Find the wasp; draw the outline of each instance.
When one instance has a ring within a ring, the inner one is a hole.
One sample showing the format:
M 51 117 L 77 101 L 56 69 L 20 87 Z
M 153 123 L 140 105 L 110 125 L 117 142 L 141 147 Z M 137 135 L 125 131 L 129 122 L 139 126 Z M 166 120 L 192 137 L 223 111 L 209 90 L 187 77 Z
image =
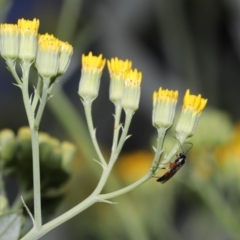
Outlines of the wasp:
M 178 170 L 185 164 L 186 157 L 186 153 L 191 149 L 193 145 L 192 143 L 187 143 L 190 144 L 191 144 L 191 146 L 186 152 L 182 151 L 178 156 L 176 160 L 174 162 L 170 162 L 169 169 L 167 172 L 156 180 L 157 182 L 161 182 L 162 184 L 166 182 L 175 175 Z M 182 148 L 181 144 L 180 143 L 181 148 Z M 179 141 L 177 142 L 181 143 Z

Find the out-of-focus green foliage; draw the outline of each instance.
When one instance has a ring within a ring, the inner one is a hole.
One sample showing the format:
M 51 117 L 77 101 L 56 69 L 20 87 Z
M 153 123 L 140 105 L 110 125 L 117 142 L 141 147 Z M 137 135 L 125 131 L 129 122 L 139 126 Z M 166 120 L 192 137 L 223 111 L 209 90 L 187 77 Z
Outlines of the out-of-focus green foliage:
M 12 207 L 6 203 L 6 207 L 0 212 L 6 213 L 12 209 L 20 209 L 22 204 L 20 197 L 21 195 L 31 212 L 33 205 L 32 160 L 31 139 L 29 127 L 21 127 L 16 136 L 13 131 L 9 129 L 5 129 L 0 131 L 1 156 L 0 160 L 1 166 L 1 193 L 5 192 L 4 188 L 3 177 L 13 177 L 18 184 L 19 194 Z M 46 133 L 40 132 L 39 136 L 40 152 L 41 180 L 42 203 L 44 204 L 43 213 L 44 217 L 49 216 L 55 212 L 64 195 L 63 191 L 61 190 L 61 186 L 69 180 L 71 173 L 69 166 L 74 158 L 75 150 L 75 146 L 67 142 L 62 142 Z M 4 203 L 3 198 L 0 204 Z

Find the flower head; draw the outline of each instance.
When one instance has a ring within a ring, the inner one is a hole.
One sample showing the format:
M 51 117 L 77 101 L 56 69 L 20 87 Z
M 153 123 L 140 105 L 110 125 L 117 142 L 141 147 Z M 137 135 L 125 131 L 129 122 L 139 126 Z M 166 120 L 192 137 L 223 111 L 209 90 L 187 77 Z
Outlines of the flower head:
M 184 141 L 189 137 L 191 137 L 194 133 L 196 129 L 198 122 L 200 116 L 207 103 L 207 99 L 202 98 L 200 94 L 198 96 L 194 95 L 190 95 L 190 93 L 189 89 L 188 89 L 185 94 L 183 103 L 182 112 L 176 127 L 177 138 L 178 138 L 180 142 Z
M 3 58 L 8 59 L 16 59 L 18 56 L 19 43 L 18 38 L 19 33 L 17 24 L 0 24 L 0 39 L 1 37 L 0 46 L 0 51 Z
M 89 54 L 85 56 L 83 53 L 82 58 L 82 72 L 80 80 L 78 94 L 84 99 L 89 99 L 94 100 L 98 95 L 99 88 L 100 84 L 100 80 L 102 73 L 106 60 L 102 58 L 102 54 L 98 56 L 93 56 L 91 52 Z
M 175 110 L 178 98 L 178 91 L 168 90 L 169 89 L 164 90 L 160 87 L 159 90 L 154 92 L 153 95 L 153 112 L 152 117 L 153 125 L 157 128 L 163 127 L 167 129 L 168 128 L 173 124 L 174 114 L 175 116 Z
M 56 76 L 58 72 L 59 66 L 59 55 L 60 47 L 59 40 L 52 35 L 50 35 L 46 33 L 47 34 L 41 35 L 39 33 L 38 40 L 38 47 L 37 56 L 35 64 L 36 67 L 40 76 L 44 78 L 50 78 Z
M 66 42 L 59 41 L 60 47 L 60 53 L 59 66 L 58 73 L 59 75 L 63 75 L 67 69 L 69 65 L 71 57 L 73 53 L 73 46 Z
M 190 93 L 189 89 L 188 89 L 185 94 L 184 99 L 183 109 L 188 109 L 193 112 L 197 114 L 201 114 L 202 110 L 205 108 L 207 101 L 207 99 L 203 99 L 200 94 L 198 96 L 194 95 L 190 95 Z
M 124 79 L 124 91 L 121 104 L 123 108 L 125 111 L 129 110 L 134 112 L 138 109 L 140 98 L 140 87 L 142 79 L 142 73 L 140 72 L 136 69 L 132 70 L 130 70 L 125 72 L 123 77 Z
M 19 38 L 20 42 L 19 43 L 19 58 L 24 61 L 32 61 L 34 60 L 36 56 L 37 46 L 37 36 L 39 25 L 39 20 L 34 18 L 33 20 L 29 20 L 21 19 L 18 20 Z
M 85 56 L 83 53 L 82 58 L 82 68 L 84 71 L 95 72 L 101 73 L 102 72 L 105 65 L 106 59 L 103 59 L 101 54 L 98 56 L 93 56 L 91 51 L 89 54 Z
M 116 57 L 114 58 L 113 58 L 107 62 L 109 71 L 111 77 L 114 76 L 118 79 L 122 79 L 124 72 L 131 69 L 132 65 L 132 62 L 127 59 L 125 61 L 121 60 Z
M 126 60 L 124 61 L 117 58 L 113 58 L 107 62 L 110 75 L 110 91 L 109 89 L 110 100 L 115 103 L 121 101 L 124 89 L 124 76 L 125 72 L 130 70 L 132 65 L 132 62 L 128 60 Z

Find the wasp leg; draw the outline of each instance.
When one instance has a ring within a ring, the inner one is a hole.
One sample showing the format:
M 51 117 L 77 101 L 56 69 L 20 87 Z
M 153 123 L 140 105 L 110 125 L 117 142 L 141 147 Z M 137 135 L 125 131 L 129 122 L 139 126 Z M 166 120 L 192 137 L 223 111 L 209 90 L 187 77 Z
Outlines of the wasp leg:
M 168 169 L 170 169 L 175 166 L 175 163 L 173 162 L 169 162 L 169 164 L 170 168 Z

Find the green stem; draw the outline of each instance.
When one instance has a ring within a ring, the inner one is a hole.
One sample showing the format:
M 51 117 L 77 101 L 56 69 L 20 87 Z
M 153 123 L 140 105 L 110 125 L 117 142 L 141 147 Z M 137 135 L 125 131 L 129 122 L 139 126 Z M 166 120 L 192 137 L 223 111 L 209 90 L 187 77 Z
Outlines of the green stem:
M 104 168 L 103 173 L 99 182 L 97 186 L 91 195 L 82 202 L 68 211 L 57 218 L 46 224 L 42 226 L 42 228 L 38 232 L 34 227 L 22 240 L 38 239 L 54 228 L 58 226 L 76 215 L 100 200 L 100 201 L 104 201 L 105 199 L 101 197 L 100 199 L 99 196 L 105 196 L 103 195 L 98 195 L 102 190 L 106 182 L 114 164 L 122 147 L 126 137 L 128 131 L 132 116 L 132 114 L 127 114 L 126 116 L 124 128 L 120 141 L 120 142 L 117 148 L 118 152 L 116 151 L 106 168 Z M 151 177 L 151 173 L 148 173 L 148 174 L 138 181 L 128 187 L 129 191 L 137 186 Z M 123 189 L 122 188 L 122 193 L 127 192 L 127 188 Z
M 165 128 L 160 128 L 156 131 L 158 131 L 157 144 L 157 146 L 155 150 L 155 154 L 152 164 L 151 168 L 152 170 L 152 175 L 155 175 L 161 167 L 160 165 L 163 163 L 160 164 L 161 156 L 163 152 L 163 150 L 162 149 L 165 136 L 167 129 Z
M 103 171 L 102 175 L 98 184 L 96 188 L 93 193 L 94 194 L 99 194 L 102 190 L 104 186 L 115 163 L 123 146 L 124 142 L 125 142 L 128 131 L 132 117 L 133 113 L 131 112 L 132 113 L 127 113 L 126 115 L 124 127 L 119 143 L 115 151 L 113 153 L 112 151 L 111 157 L 107 166 Z
M 116 146 L 117 146 L 119 133 L 120 127 L 119 122 L 120 124 L 120 119 L 122 108 L 120 103 L 115 103 L 115 108 L 114 125 L 114 129 L 113 140 L 112 149 L 112 153 L 115 152 Z
M 99 202 L 99 199 L 90 195 L 90 196 L 76 206 L 71 209 L 60 216 L 49 222 L 45 224 L 41 227 L 40 231 L 37 231 L 36 228 L 32 228 L 32 230 L 27 233 L 21 240 L 32 240 L 32 239 L 36 240 L 38 239 L 53 229 L 70 219 L 86 209 L 91 206 L 97 202 Z
M 82 202 L 57 218 L 42 226 L 42 228 L 38 231 L 34 228 L 26 235 L 21 239 L 23 240 L 38 239 L 45 234 L 58 226 L 76 215 L 100 200 L 104 200 L 103 198 L 99 199 L 98 195 L 102 190 L 106 182 L 114 164 L 117 156 L 119 154 L 115 154 L 113 159 L 112 159 L 104 170 L 100 180 L 97 186 L 91 195 Z M 120 151 L 126 137 L 132 116 L 132 114 L 127 114 L 124 127 L 123 133 L 121 137 L 122 140 L 120 140 L 121 144 L 118 147 L 119 151 Z M 93 130 L 93 127 L 89 129 Z
M 47 99 L 48 101 L 49 92 L 49 88 L 50 80 L 49 78 L 45 78 L 44 80 L 43 78 L 43 86 L 42 95 L 36 117 L 35 124 L 36 127 L 39 128 L 39 126 L 43 112 L 46 105 Z
M 94 128 L 93 123 L 91 111 L 92 107 L 92 100 L 84 99 L 83 102 L 88 127 L 92 142 L 97 153 L 99 159 L 104 170 L 104 167 L 105 169 L 107 165 L 105 160 L 102 154 L 97 141 L 96 138 L 96 132 Z
M 126 115 L 124 127 L 119 143 L 115 151 L 113 152 L 112 152 L 107 168 L 104 169 L 102 175 L 98 184 L 96 188 L 93 193 L 93 195 L 98 194 L 101 192 L 104 186 L 115 163 L 118 157 L 121 150 L 126 139 L 127 134 L 129 129 L 130 124 L 133 114 L 132 110 L 131 112 L 127 112 Z
M 85 125 L 80 115 L 76 111 L 67 97 L 60 86 L 56 85 L 54 89 L 54 98 L 49 101 L 49 105 L 59 120 L 62 124 L 66 131 L 74 140 L 78 146 L 79 149 L 86 159 L 92 158 L 93 150 L 92 145 L 85 127 Z M 86 161 L 96 173 L 98 170 L 95 163 L 94 165 L 92 161 Z M 137 232 L 141 233 L 143 236 L 147 236 L 141 223 Z M 120 187 L 119 181 L 113 175 L 112 184 L 116 186 Z M 88 203 L 85 201 L 93 201 L 93 199 L 96 195 L 92 194 L 84 201 L 86 205 Z M 132 203 L 129 199 L 124 205 L 129 208 L 132 208 Z M 126 218 L 123 218 L 122 214 L 118 210 L 119 217 L 124 223 Z M 75 215 L 87 208 L 82 209 L 78 209 L 78 211 Z M 51 227 L 48 231 L 55 228 L 52 222 Z M 108 176 L 106 168 L 105 173 L 104 177 Z M 24 240 L 30 239 L 34 239 L 30 236 Z M 62 222 L 57 224 L 56 227 L 65 221 L 61 220 Z M 69 213 L 74 214 L 75 209 Z M 47 231 L 40 235 L 42 236 L 47 233 Z M 133 232 L 129 235 L 136 236 Z M 32 228 L 30 235 L 34 230 Z M 64 218 L 65 215 L 59 216 Z M 132 237 L 132 239 L 136 239 L 136 237 Z M 88 204 L 90 205 L 86 207 L 90 207 L 92 205 Z M 60 104 L 61 108 L 58 108 Z M 67 114 L 68 118 L 65 118 Z M 98 192 L 101 189 L 99 188 Z M 45 225 L 42 227 L 45 228 Z M 126 128 L 126 122 L 125 125 Z M 82 204 L 84 203 L 79 203 Z
M 118 157 L 119 154 L 122 148 L 124 143 L 126 140 L 127 135 L 129 128 L 134 112 L 130 110 L 131 111 L 125 111 L 126 113 L 125 121 L 123 131 L 120 138 L 118 145 L 116 149 L 113 153 L 111 158 L 110 161 L 114 161 L 115 162 Z
M 31 64 L 30 62 L 23 61 L 21 66 L 23 75 L 22 80 L 23 84 L 22 88 L 22 92 L 24 104 L 26 111 L 31 133 L 32 152 L 33 162 L 33 178 L 34 200 L 34 210 L 35 228 L 40 229 L 42 225 L 41 203 L 41 196 L 40 175 L 39 150 L 38 133 L 38 125 L 36 128 L 35 123 L 35 121 L 34 112 L 32 108 L 29 96 L 28 88 L 29 78 L 29 72 Z
M 34 97 L 32 103 L 32 108 L 35 113 L 37 105 L 37 104 L 39 100 L 41 95 L 42 95 L 42 89 L 43 81 L 39 75 L 38 78 L 37 87 L 34 93 Z
M 124 194 L 131 191 L 132 190 L 142 184 L 148 180 L 152 177 L 152 173 L 150 170 L 147 174 L 137 181 L 130 185 L 126 187 L 116 191 L 110 193 L 104 194 L 100 194 L 98 197 L 103 200 L 110 199 Z
M 38 134 L 38 130 L 34 128 L 35 129 L 31 129 L 32 150 L 33 162 L 33 180 L 34 200 L 34 213 L 35 225 L 37 229 L 40 229 L 42 225 L 41 203 L 41 191 L 40 172 L 39 153 L 39 147 Z
M 67 133 L 75 143 L 81 153 L 85 159 L 89 159 L 96 156 L 94 156 L 94 151 L 91 140 L 90 140 L 88 131 L 86 130 L 87 128 L 83 120 L 76 110 L 71 102 L 64 92 L 58 83 L 53 90 L 54 97 L 48 102 L 48 106 L 50 107 L 52 111 Z M 92 161 L 86 161 L 96 173 L 99 171 L 99 167 Z
M 12 209 L 17 210 L 21 209 L 23 204 L 22 201 L 21 197 L 23 198 L 25 202 L 26 202 L 32 199 L 33 197 L 33 190 L 32 190 L 28 192 L 27 192 L 23 190 L 21 191 L 19 191 L 19 193 L 14 202 L 12 205 Z
M 22 68 L 23 77 L 22 78 L 22 87 L 21 87 L 24 104 L 28 120 L 30 128 L 34 128 L 34 112 L 32 109 L 31 103 L 30 101 L 28 88 L 29 82 L 29 74 L 31 63 L 25 62 L 23 62 L 21 66 Z
M 12 75 L 20 87 L 22 84 L 22 83 L 16 71 L 15 66 L 15 60 L 8 59 L 7 58 L 6 63 Z

